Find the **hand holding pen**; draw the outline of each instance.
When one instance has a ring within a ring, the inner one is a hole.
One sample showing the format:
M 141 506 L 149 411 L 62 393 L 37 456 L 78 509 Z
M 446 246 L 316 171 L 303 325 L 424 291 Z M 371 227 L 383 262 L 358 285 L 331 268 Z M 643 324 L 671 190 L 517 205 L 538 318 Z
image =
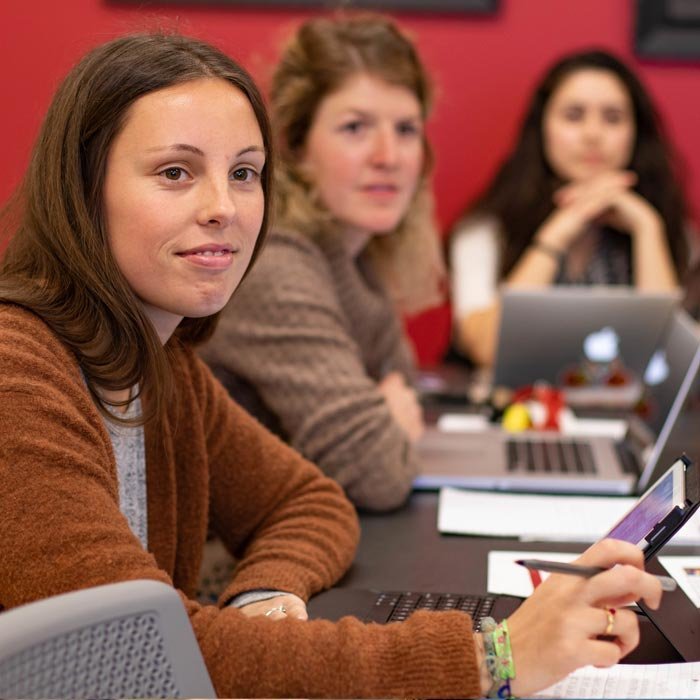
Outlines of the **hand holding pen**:
M 508 619 L 513 660 L 518 671 L 511 687 L 513 695 L 525 696 L 584 665 L 607 667 L 616 663 L 639 644 L 639 617 L 625 605 L 641 600 L 651 609 L 658 609 L 662 594 L 661 583 L 657 577 L 644 570 L 644 553 L 633 544 L 606 538 L 593 545 L 576 560 L 574 568 L 584 567 L 585 575 L 550 576 L 526 599 Z
M 588 578 L 609 570 L 609 567 L 585 566 L 559 562 L 534 559 L 523 559 L 515 562 L 531 571 L 556 573 L 572 575 Z M 676 590 L 677 584 L 673 578 L 665 576 L 654 576 L 660 582 L 662 590 L 670 592 Z

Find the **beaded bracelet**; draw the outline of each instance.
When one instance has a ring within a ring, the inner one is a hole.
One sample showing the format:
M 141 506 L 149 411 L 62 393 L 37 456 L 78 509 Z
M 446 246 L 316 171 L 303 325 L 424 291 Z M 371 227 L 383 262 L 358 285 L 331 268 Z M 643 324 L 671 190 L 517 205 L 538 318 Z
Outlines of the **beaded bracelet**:
M 554 259 L 559 265 L 565 256 L 565 253 L 557 248 L 541 241 L 536 240 L 531 244 L 535 249 L 540 251 L 548 255 Z
M 481 623 L 481 627 L 485 653 L 485 661 L 487 669 L 493 681 L 487 697 L 491 698 L 510 699 L 514 697 L 511 692 L 510 681 L 515 678 L 515 670 L 510 642 L 510 638 L 507 621 L 503 620 L 500 624 L 496 624 L 494 618 L 484 617 Z

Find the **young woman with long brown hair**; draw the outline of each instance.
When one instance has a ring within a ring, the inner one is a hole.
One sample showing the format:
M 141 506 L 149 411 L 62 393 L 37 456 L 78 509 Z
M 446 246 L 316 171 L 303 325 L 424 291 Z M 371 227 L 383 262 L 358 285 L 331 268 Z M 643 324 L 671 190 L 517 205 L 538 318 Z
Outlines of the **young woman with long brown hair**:
M 116 581 L 143 578 L 163 581 L 178 588 L 217 692 L 221 697 L 468 697 L 502 685 L 485 656 L 485 636 L 473 632 L 468 614 L 419 612 L 405 623 L 382 626 L 347 618 L 336 624 L 307 620 L 305 599 L 336 581 L 350 563 L 358 536 L 356 515 L 337 484 L 273 436 L 235 404 L 195 354 L 192 347 L 210 332 L 219 312 L 246 273 L 265 236 L 271 150 L 266 116 L 257 89 L 244 71 L 221 52 L 201 42 L 177 36 L 146 35 L 117 39 L 89 52 L 59 87 L 43 126 L 21 191 L 2 229 L 13 237 L 0 267 L 0 606 L 9 608 L 60 593 Z M 582 664 L 612 664 L 638 643 L 638 625 L 634 612 L 609 608 L 640 597 L 657 606 L 661 594 L 657 580 L 643 571 L 642 553 L 633 545 L 607 540 L 581 556 L 581 564 L 618 567 L 589 579 L 552 576 L 510 619 L 511 692 L 524 695 L 552 683 Z M 233 578 L 216 605 L 200 606 L 193 597 L 208 527 L 239 557 Z M 603 631 L 615 641 L 596 639 Z

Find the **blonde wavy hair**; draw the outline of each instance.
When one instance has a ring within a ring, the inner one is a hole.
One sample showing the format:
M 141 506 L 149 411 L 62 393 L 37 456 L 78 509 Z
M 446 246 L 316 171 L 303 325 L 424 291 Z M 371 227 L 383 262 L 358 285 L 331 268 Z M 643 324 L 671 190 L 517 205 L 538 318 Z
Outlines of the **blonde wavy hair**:
M 272 119 L 278 142 L 278 157 L 275 174 L 274 224 L 314 235 L 340 235 L 338 223 L 316 194 L 314 184 L 300 171 L 299 157 L 320 104 L 326 96 L 336 91 L 358 73 L 367 73 L 393 85 L 405 88 L 415 95 L 420 105 L 423 121 L 428 117 L 432 100 L 432 87 L 414 45 L 388 17 L 367 13 L 361 15 L 311 19 L 300 27 L 284 51 L 273 76 L 270 95 Z M 374 236 L 367 247 L 376 270 L 397 307 L 404 313 L 415 313 L 441 302 L 445 299 L 445 271 L 433 209 L 433 201 L 429 179 L 432 162 L 430 145 L 424 135 L 424 163 L 422 176 L 408 210 L 396 229 L 390 235 Z

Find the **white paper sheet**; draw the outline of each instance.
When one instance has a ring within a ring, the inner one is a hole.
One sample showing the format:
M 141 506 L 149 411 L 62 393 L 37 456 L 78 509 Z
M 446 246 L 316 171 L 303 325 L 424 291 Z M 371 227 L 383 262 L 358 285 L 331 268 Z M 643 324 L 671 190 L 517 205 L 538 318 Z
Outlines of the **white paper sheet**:
M 442 432 L 454 433 L 455 432 L 460 433 L 483 432 L 489 429 L 490 424 L 488 420 L 485 416 L 476 414 L 465 414 L 447 413 L 440 416 L 437 421 L 437 428 Z
M 570 436 L 593 436 L 608 437 L 614 440 L 622 441 L 627 431 L 628 421 L 619 419 L 607 419 L 585 418 L 577 417 L 571 412 L 563 414 L 560 420 L 560 430 L 563 435 Z
M 637 499 L 624 497 L 537 495 L 498 493 L 447 488 L 443 488 L 440 493 L 438 513 L 438 531 L 445 533 L 518 538 L 527 541 L 566 541 L 590 543 L 602 537 L 634 503 Z M 700 544 L 700 509 L 673 539 L 676 544 Z
M 529 571 L 514 562 L 519 559 L 538 559 L 561 562 L 569 562 L 576 558 L 579 554 L 571 553 L 534 551 L 493 550 L 488 553 L 488 567 L 487 592 L 493 594 L 504 594 L 525 597 L 529 596 L 533 591 L 533 587 Z M 539 572 L 542 581 L 550 575 L 546 572 Z
M 676 581 L 696 607 L 700 608 L 700 557 L 696 556 L 659 556 L 658 561 Z
M 446 533 L 509 537 L 518 537 L 523 540 L 592 542 L 600 537 L 629 509 L 636 499 L 631 498 L 531 495 L 482 492 L 450 488 L 443 488 L 440 493 L 438 515 L 438 530 Z
M 607 669 L 586 667 L 575 672 L 562 681 L 535 695 L 538 698 L 700 698 L 700 661 L 689 663 L 642 665 L 617 665 Z

